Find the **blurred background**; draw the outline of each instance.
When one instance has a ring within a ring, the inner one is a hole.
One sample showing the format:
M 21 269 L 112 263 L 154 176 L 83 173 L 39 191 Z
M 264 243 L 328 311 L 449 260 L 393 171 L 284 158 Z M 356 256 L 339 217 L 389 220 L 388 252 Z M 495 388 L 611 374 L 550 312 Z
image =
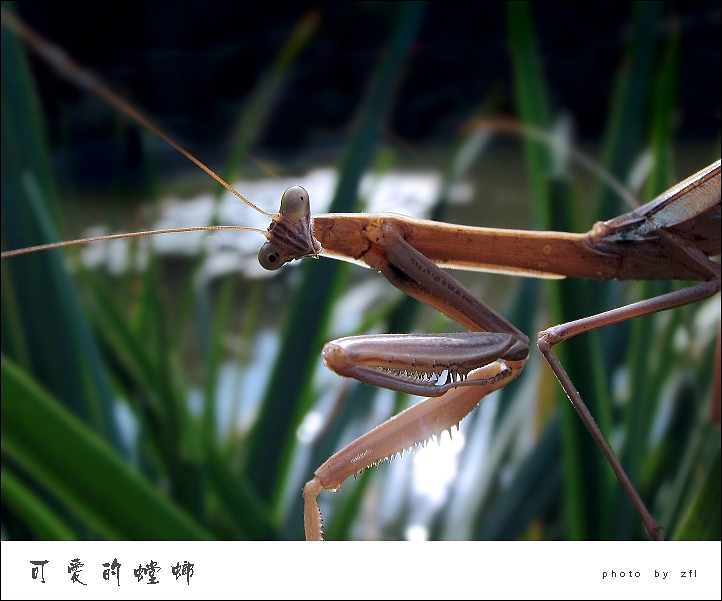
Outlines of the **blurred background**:
M 620 180 L 641 203 L 720 157 L 720 8 L 715 3 L 302 3 L 133 3 L 111 17 L 85 3 L 2 3 L 25 20 L 265 210 L 275 211 L 284 189 L 298 183 L 310 191 L 313 212 L 387 211 L 473 225 L 582 232 L 631 208 L 576 157 L 583 152 L 599 170 Z M 102 245 L 3 261 L 3 539 L 301 539 L 301 488 L 328 455 L 415 400 L 343 380 L 322 367 L 319 348 L 330 338 L 362 332 L 447 331 L 461 327 L 405 298 L 375 273 L 325 259 L 287 267 L 269 277 L 255 266 L 261 235 L 245 232 Z M 523 378 L 483 402 L 448 438 L 366 472 L 320 500 L 329 539 L 645 539 L 637 516 L 534 347 Z M 268 220 L 219 191 L 214 182 L 166 144 L 33 56 L 3 27 L 3 250 L 86 235 L 216 223 L 267 226 Z M 719 434 L 710 417 L 720 298 L 569 341 L 558 352 L 668 538 L 719 538 Z M 530 335 L 545 327 L 680 287 L 681 283 L 552 283 L 500 275 L 458 274 L 462 281 Z

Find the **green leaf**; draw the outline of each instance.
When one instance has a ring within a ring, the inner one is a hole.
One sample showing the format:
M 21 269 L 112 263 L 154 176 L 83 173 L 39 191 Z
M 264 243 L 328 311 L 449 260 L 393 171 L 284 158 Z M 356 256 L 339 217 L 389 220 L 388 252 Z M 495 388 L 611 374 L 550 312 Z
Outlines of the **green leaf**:
M 138 474 L 131 470 L 109 446 L 34 382 L 29 376 L 10 360 L 2 357 L 2 452 L 16 462 L 52 493 L 73 513 L 101 536 L 108 539 L 153 540 L 193 540 L 211 538 L 209 534 Z
M 721 471 L 720 454 L 718 453 L 716 462 L 711 465 L 700 491 L 682 520 L 679 527 L 674 536 L 674 540 L 720 540 L 722 536 L 722 522 L 720 518 L 720 508 L 722 504 L 721 481 L 720 477 Z

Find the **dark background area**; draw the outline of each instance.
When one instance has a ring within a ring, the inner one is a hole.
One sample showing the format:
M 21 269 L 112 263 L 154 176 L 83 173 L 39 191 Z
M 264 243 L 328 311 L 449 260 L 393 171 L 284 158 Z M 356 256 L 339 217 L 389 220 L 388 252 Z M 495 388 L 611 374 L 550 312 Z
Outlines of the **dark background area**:
M 293 27 L 310 11 L 316 11 L 321 25 L 289 74 L 282 95 L 254 151 L 288 159 L 300 152 L 339 147 L 368 86 L 369 73 L 382 57 L 395 9 L 393 2 L 240 2 L 127 3 L 119 11 L 101 3 L 36 2 L 17 5 L 22 18 L 91 69 L 199 156 L 209 161 L 223 153 L 246 98 L 261 81 Z M 493 102 L 497 114 L 511 114 L 512 80 L 506 42 L 505 6 L 500 2 L 430 2 L 419 34 L 412 48 L 404 78 L 398 82 L 398 98 L 389 117 L 387 135 L 417 146 L 449 142 L 477 107 Z M 573 114 L 578 140 L 597 142 L 610 109 L 609 92 L 631 33 L 632 4 L 624 2 L 536 3 L 532 9 L 545 72 L 555 110 Z M 715 2 L 669 2 L 659 28 L 664 37 L 675 27 L 682 34 L 678 140 L 717 139 L 720 131 L 720 4 Z M 112 134 L 114 117 L 110 109 L 100 118 L 95 98 L 57 79 L 49 68 L 34 59 L 44 107 L 51 117 L 53 144 L 62 138 L 67 121 L 73 122 L 74 136 L 85 138 L 91 156 L 85 164 L 98 164 L 97 137 Z

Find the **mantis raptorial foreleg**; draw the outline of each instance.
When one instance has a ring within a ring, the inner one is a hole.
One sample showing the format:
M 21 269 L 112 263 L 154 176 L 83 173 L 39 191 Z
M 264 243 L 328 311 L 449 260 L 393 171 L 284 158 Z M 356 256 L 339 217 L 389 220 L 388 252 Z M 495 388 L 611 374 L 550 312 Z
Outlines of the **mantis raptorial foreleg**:
M 504 386 L 519 375 L 525 363 L 525 359 L 518 361 L 500 360 L 473 371 L 463 383 L 472 385 L 450 390 L 441 396 L 428 398 L 420 403 L 398 414 L 357 439 L 333 455 L 316 470 L 313 479 L 304 486 L 304 524 L 307 540 L 322 540 L 322 528 L 320 511 L 316 499 L 322 490 L 337 490 L 347 478 L 363 470 L 433 437 L 439 437 L 445 430 L 449 430 L 473 410 L 486 395 Z
M 338 373 L 374 385 L 412 394 L 429 395 L 428 399 L 397 415 L 343 448 L 316 470 L 314 478 L 304 487 L 304 523 L 307 540 L 322 540 L 321 516 L 316 499 L 322 490 L 337 490 L 348 477 L 383 460 L 436 436 L 458 424 L 489 393 L 503 386 L 520 373 L 528 356 L 528 338 L 454 279 L 409 245 L 391 224 L 366 228 L 369 245 L 363 256 L 365 262 L 382 273 L 393 285 L 470 328 L 472 333 L 429 336 L 389 335 L 346 338 L 326 344 L 323 354 L 326 365 Z

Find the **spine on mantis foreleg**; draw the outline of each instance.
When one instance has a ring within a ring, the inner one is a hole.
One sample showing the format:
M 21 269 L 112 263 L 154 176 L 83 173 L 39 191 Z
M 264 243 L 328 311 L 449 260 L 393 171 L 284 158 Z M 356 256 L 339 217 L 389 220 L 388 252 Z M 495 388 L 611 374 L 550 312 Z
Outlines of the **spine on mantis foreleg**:
M 478 386 L 466 386 L 451 390 L 440 397 L 432 397 L 398 414 L 371 431 L 363 435 L 332 456 L 316 470 L 314 478 L 304 487 L 304 519 L 307 540 L 322 540 L 321 515 L 316 500 L 322 489 L 334 491 L 349 477 L 384 460 L 392 458 L 396 455 L 441 434 L 456 425 L 477 406 L 483 397 L 505 385 L 519 374 L 526 360 L 518 361 L 498 361 L 474 371 L 469 376 L 466 382 L 476 381 Z

